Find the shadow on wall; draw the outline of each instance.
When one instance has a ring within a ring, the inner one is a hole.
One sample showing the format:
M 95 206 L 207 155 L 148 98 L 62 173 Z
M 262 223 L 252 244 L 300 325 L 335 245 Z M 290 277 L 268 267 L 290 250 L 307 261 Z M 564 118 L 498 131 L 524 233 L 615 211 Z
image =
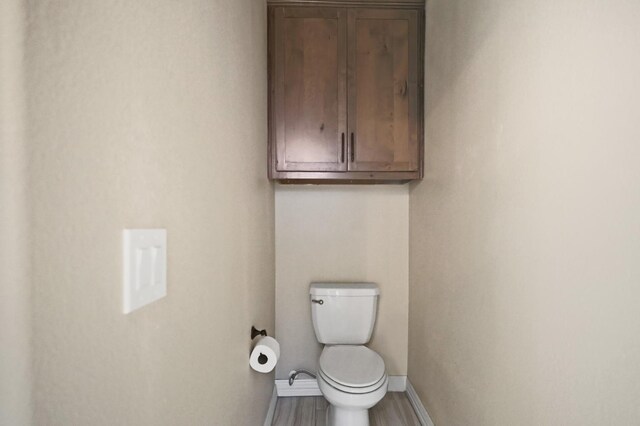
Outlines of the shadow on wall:
M 428 1 L 426 17 L 425 69 L 429 69 L 425 79 L 425 121 L 427 121 L 433 111 L 437 110 L 446 94 L 451 92 L 469 64 L 483 51 L 483 46 L 491 33 L 496 31 L 500 17 L 500 10 L 496 1 L 474 1 L 467 1 L 455 2 L 452 7 L 443 7 L 442 2 L 434 1 Z M 450 24 L 453 22 L 463 22 L 464 31 L 459 31 L 459 27 Z M 446 43 L 434 42 L 435 36 L 439 40 L 446 39 Z M 429 167 L 425 167 L 425 173 L 433 169 Z M 433 16 L 438 16 L 438 19 L 429 19 Z M 426 140 L 426 148 L 430 142 Z M 426 155 L 425 160 L 430 156 Z
M 30 292 L 28 272 L 29 265 L 28 240 L 28 221 L 26 149 L 24 134 L 23 48 L 24 32 L 24 17 L 23 2 L 19 0 L 3 0 L 0 4 L 0 425 L 27 425 L 31 423 L 31 353 Z

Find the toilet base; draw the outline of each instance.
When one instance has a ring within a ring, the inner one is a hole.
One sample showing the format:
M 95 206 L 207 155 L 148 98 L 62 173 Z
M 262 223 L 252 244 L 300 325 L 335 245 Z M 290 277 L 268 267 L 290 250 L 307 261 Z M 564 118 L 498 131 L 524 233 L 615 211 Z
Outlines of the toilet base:
M 369 426 L 369 420 L 368 413 L 369 409 L 378 403 L 385 396 L 388 386 L 388 377 L 385 375 L 379 388 L 371 392 L 360 394 L 345 393 L 332 387 L 325 381 L 321 370 L 317 378 L 318 384 L 321 392 L 329 404 L 328 406 L 326 418 L 328 426 Z
M 369 422 L 368 409 L 348 409 L 337 407 L 329 404 L 326 415 L 326 421 L 328 426 L 369 426 Z

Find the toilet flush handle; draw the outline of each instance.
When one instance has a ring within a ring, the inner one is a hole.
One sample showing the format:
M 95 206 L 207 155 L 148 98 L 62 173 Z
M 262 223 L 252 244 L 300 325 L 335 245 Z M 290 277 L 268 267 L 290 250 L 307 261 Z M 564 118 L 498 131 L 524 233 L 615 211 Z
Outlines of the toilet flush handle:
M 311 299 L 312 303 L 316 303 L 320 305 L 323 305 L 324 301 L 321 299 Z

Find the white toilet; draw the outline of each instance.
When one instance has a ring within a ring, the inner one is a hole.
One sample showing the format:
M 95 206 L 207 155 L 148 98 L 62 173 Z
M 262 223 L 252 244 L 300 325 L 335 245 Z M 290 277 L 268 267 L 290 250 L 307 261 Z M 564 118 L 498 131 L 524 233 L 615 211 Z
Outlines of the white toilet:
M 381 356 L 364 345 L 369 342 L 375 323 L 379 290 L 375 283 L 312 283 L 310 289 L 312 319 L 317 340 L 325 345 L 320 357 L 317 379 L 320 390 L 330 405 L 327 414 L 327 424 L 331 426 L 369 426 L 368 410 L 380 401 L 387 392 L 388 382 L 384 361 Z

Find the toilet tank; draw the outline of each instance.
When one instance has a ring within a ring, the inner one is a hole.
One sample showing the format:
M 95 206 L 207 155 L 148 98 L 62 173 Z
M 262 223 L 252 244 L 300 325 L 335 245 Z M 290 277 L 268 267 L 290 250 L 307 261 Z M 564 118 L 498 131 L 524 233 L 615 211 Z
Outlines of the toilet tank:
M 324 344 L 352 344 L 357 345 L 367 343 L 370 339 L 375 324 L 379 289 L 375 283 L 353 283 L 315 282 L 310 285 L 311 316 L 317 340 Z

